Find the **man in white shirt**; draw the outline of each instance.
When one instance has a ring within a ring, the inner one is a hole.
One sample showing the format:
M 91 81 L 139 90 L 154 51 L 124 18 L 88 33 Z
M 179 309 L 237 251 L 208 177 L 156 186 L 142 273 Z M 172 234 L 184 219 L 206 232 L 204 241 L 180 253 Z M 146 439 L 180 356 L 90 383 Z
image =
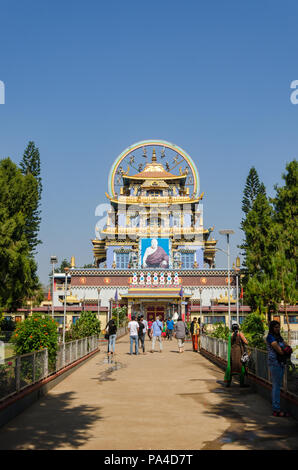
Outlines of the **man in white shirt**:
M 130 337 L 130 355 L 134 354 L 133 353 L 133 343 L 135 343 L 135 354 L 137 355 L 139 354 L 138 349 L 138 333 L 139 327 L 138 323 L 135 319 L 135 318 L 134 314 L 131 318 L 131 320 L 128 324 L 128 326 Z

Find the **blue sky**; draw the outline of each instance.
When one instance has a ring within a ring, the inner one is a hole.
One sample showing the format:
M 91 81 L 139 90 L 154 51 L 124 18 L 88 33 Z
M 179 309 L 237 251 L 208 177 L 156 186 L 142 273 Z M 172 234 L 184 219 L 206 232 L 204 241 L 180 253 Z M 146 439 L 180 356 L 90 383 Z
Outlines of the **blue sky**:
M 153 0 L 149 2 L 130 0 L 43 1 L 31 0 L 25 2 L 2 0 L 0 22 L 0 78 L 6 86 L 6 103 L 0 106 L 0 159 L 9 156 L 18 164 L 29 140 L 33 140 L 40 149 L 43 182 L 41 238 L 43 242 L 37 256 L 40 279 L 45 283 L 50 270 L 49 257 L 55 253 L 60 260 L 74 255 L 78 266 L 91 262 L 96 206 L 106 201 L 107 177 L 113 161 L 125 148 L 138 141 L 150 139 L 163 139 L 182 147 L 197 163 L 204 199 L 204 223 L 206 227 L 215 226 L 214 235 L 222 249 L 227 247 L 217 230 L 230 227 L 236 231 L 231 240 L 232 259 L 237 256 L 241 235 L 240 226 L 242 193 L 249 168 L 255 166 L 270 195 L 274 195 L 273 184 L 280 184 L 286 163 L 297 157 L 298 131 L 298 106 L 290 103 L 291 82 L 298 79 L 298 54 L 297 1 L 253 0 L 249 1 Z M 217 267 L 226 266 L 226 256 L 217 254 Z

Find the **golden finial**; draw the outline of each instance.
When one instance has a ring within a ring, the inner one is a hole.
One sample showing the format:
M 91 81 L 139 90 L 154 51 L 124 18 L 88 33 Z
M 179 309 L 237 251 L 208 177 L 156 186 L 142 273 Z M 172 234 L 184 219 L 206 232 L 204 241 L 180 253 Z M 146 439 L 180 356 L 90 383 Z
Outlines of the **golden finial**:
M 75 258 L 73 255 L 71 258 L 71 268 L 75 268 Z
M 152 162 L 156 162 L 157 161 L 155 148 L 153 148 L 152 161 Z

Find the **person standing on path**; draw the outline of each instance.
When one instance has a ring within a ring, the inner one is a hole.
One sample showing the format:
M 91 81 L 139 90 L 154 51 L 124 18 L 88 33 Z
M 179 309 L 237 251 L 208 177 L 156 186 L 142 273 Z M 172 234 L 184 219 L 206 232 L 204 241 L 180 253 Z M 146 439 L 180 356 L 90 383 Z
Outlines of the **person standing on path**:
M 284 348 L 289 347 L 284 341 L 280 334 L 280 323 L 277 321 L 271 321 L 269 327 L 269 332 L 266 339 L 268 354 L 268 365 L 270 369 L 271 374 L 272 388 L 272 408 L 273 416 L 282 417 L 289 416 L 288 413 L 280 410 L 280 390 L 282 386 L 286 362 L 287 355 L 285 353 Z
M 190 332 L 192 336 L 192 340 L 193 350 L 194 352 L 198 352 L 198 340 L 200 332 L 200 326 L 198 322 L 196 317 L 195 316 L 193 320 L 191 323 L 190 328 Z
M 228 362 L 225 374 L 224 380 L 228 388 L 232 381 L 232 375 L 240 375 L 240 387 L 248 386 L 244 383 L 245 381 L 245 377 L 247 374 L 247 369 L 241 359 L 245 351 L 245 346 L 248 342 L 243 334 L 239 330 L 239 326 L 236 322 L 232 322 L 232 333 L 229 334 L 228 349 Z
M 184 351 L 184 344 L 186 333 L 186 326 L 182 319 L 182 317 L 179 317 L 177 322 L 174 327 L 174 333 L 178 343 L 178 347 L 179 353 L 183 353 Z
M 151 353 L 153 353 L 155 348 L 155 343 L 157 339 L 159 341 L 160 351 L 161 354 L 162 350 L 162 338 L 161 336 L 163 327 L 163 323 L 159 320 L 159 316 L 157 314 L 156 320 L 153 322 L 151 330 L 152 332 L 152 346 Z
M 135 343 L 135 354 L 137 355 L 139 354 L 138 349 L 138 337 L 139 325 L 137 321 L 134 319 L 137 318 L 133 315 L 131 318 L 131 320 L 128 324 L 128 328 L 130 335 L 130 355 L 134 354 L 133 353 L 133 343 Z
M 145 339 L 147 327 L 147 321 L 145 320 L 143 315 L 140 315 L 138 318 L 139 329 L 138 334 L 138 338 L 141 346 L 143 350 L 143 354 L 147 354 L 145 352 Z
M 115 323 L 114 319 L 111 319 L 106 326 L 106 332 L 108 335 L 108 349 L 107 354 L 109 355 L 113 355 L 115 352 L 115 343 L 116 339 L 117 327 Z
M 153 324 L 152 320 L 149 320 L 147 324 L 148 331 L 148 335 L 150 342 L 152 338 L 152 324 Z
M 167 321 L 167 338 L 168 340 L 172 340 L 174 325 L 174 324 L 173 320 L 169 318 Z

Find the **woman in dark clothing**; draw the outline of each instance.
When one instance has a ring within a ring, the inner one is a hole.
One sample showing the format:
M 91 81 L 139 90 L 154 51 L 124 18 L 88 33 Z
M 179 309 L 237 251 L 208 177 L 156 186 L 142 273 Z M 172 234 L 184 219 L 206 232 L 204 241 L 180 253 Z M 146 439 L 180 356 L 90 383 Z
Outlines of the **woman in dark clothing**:
M 291 354 L 291 349 L 284 341 L 280 334 L 280 325 L 278 321 L 271 321 L 269 327 L 269 332 L 266 339 L 268 355 L 268 365 L 271 373 L 272 391 L 272 408 L 274 416 L 281 417 L 289 416 L 289 414 L 280 410 L 280 390 L 282 386 L 283 379 L 285 368 L 286 360 L 288 356 L 286 353 L 288 347 L 289 354 Z
M 117 327 L 113 318 L 108 323 L 106 327 L 106 333 L 107 333 L 109 337 L 108 342 L 108 352 L 107 350 L 108 355 L 113 354 L 114 354 L 115 350 L 115 343 L 116 339 Z
M 240 386 L 245 386 L 244 379 L 246 374 L 246 370 L 245 366 L 241 361 L 242 356 L 245 351 L 245 347 L 244 345 L 248 343 L 244 335 L 239 330 L 239 326 L 235 321 L 232 325 L 232 332 L 229 336 L 228 351 L 228 362 L 224 380 L 225 380 L 227 386 L 230 386 L 232 379 L 232 375 L 240 375 Z

